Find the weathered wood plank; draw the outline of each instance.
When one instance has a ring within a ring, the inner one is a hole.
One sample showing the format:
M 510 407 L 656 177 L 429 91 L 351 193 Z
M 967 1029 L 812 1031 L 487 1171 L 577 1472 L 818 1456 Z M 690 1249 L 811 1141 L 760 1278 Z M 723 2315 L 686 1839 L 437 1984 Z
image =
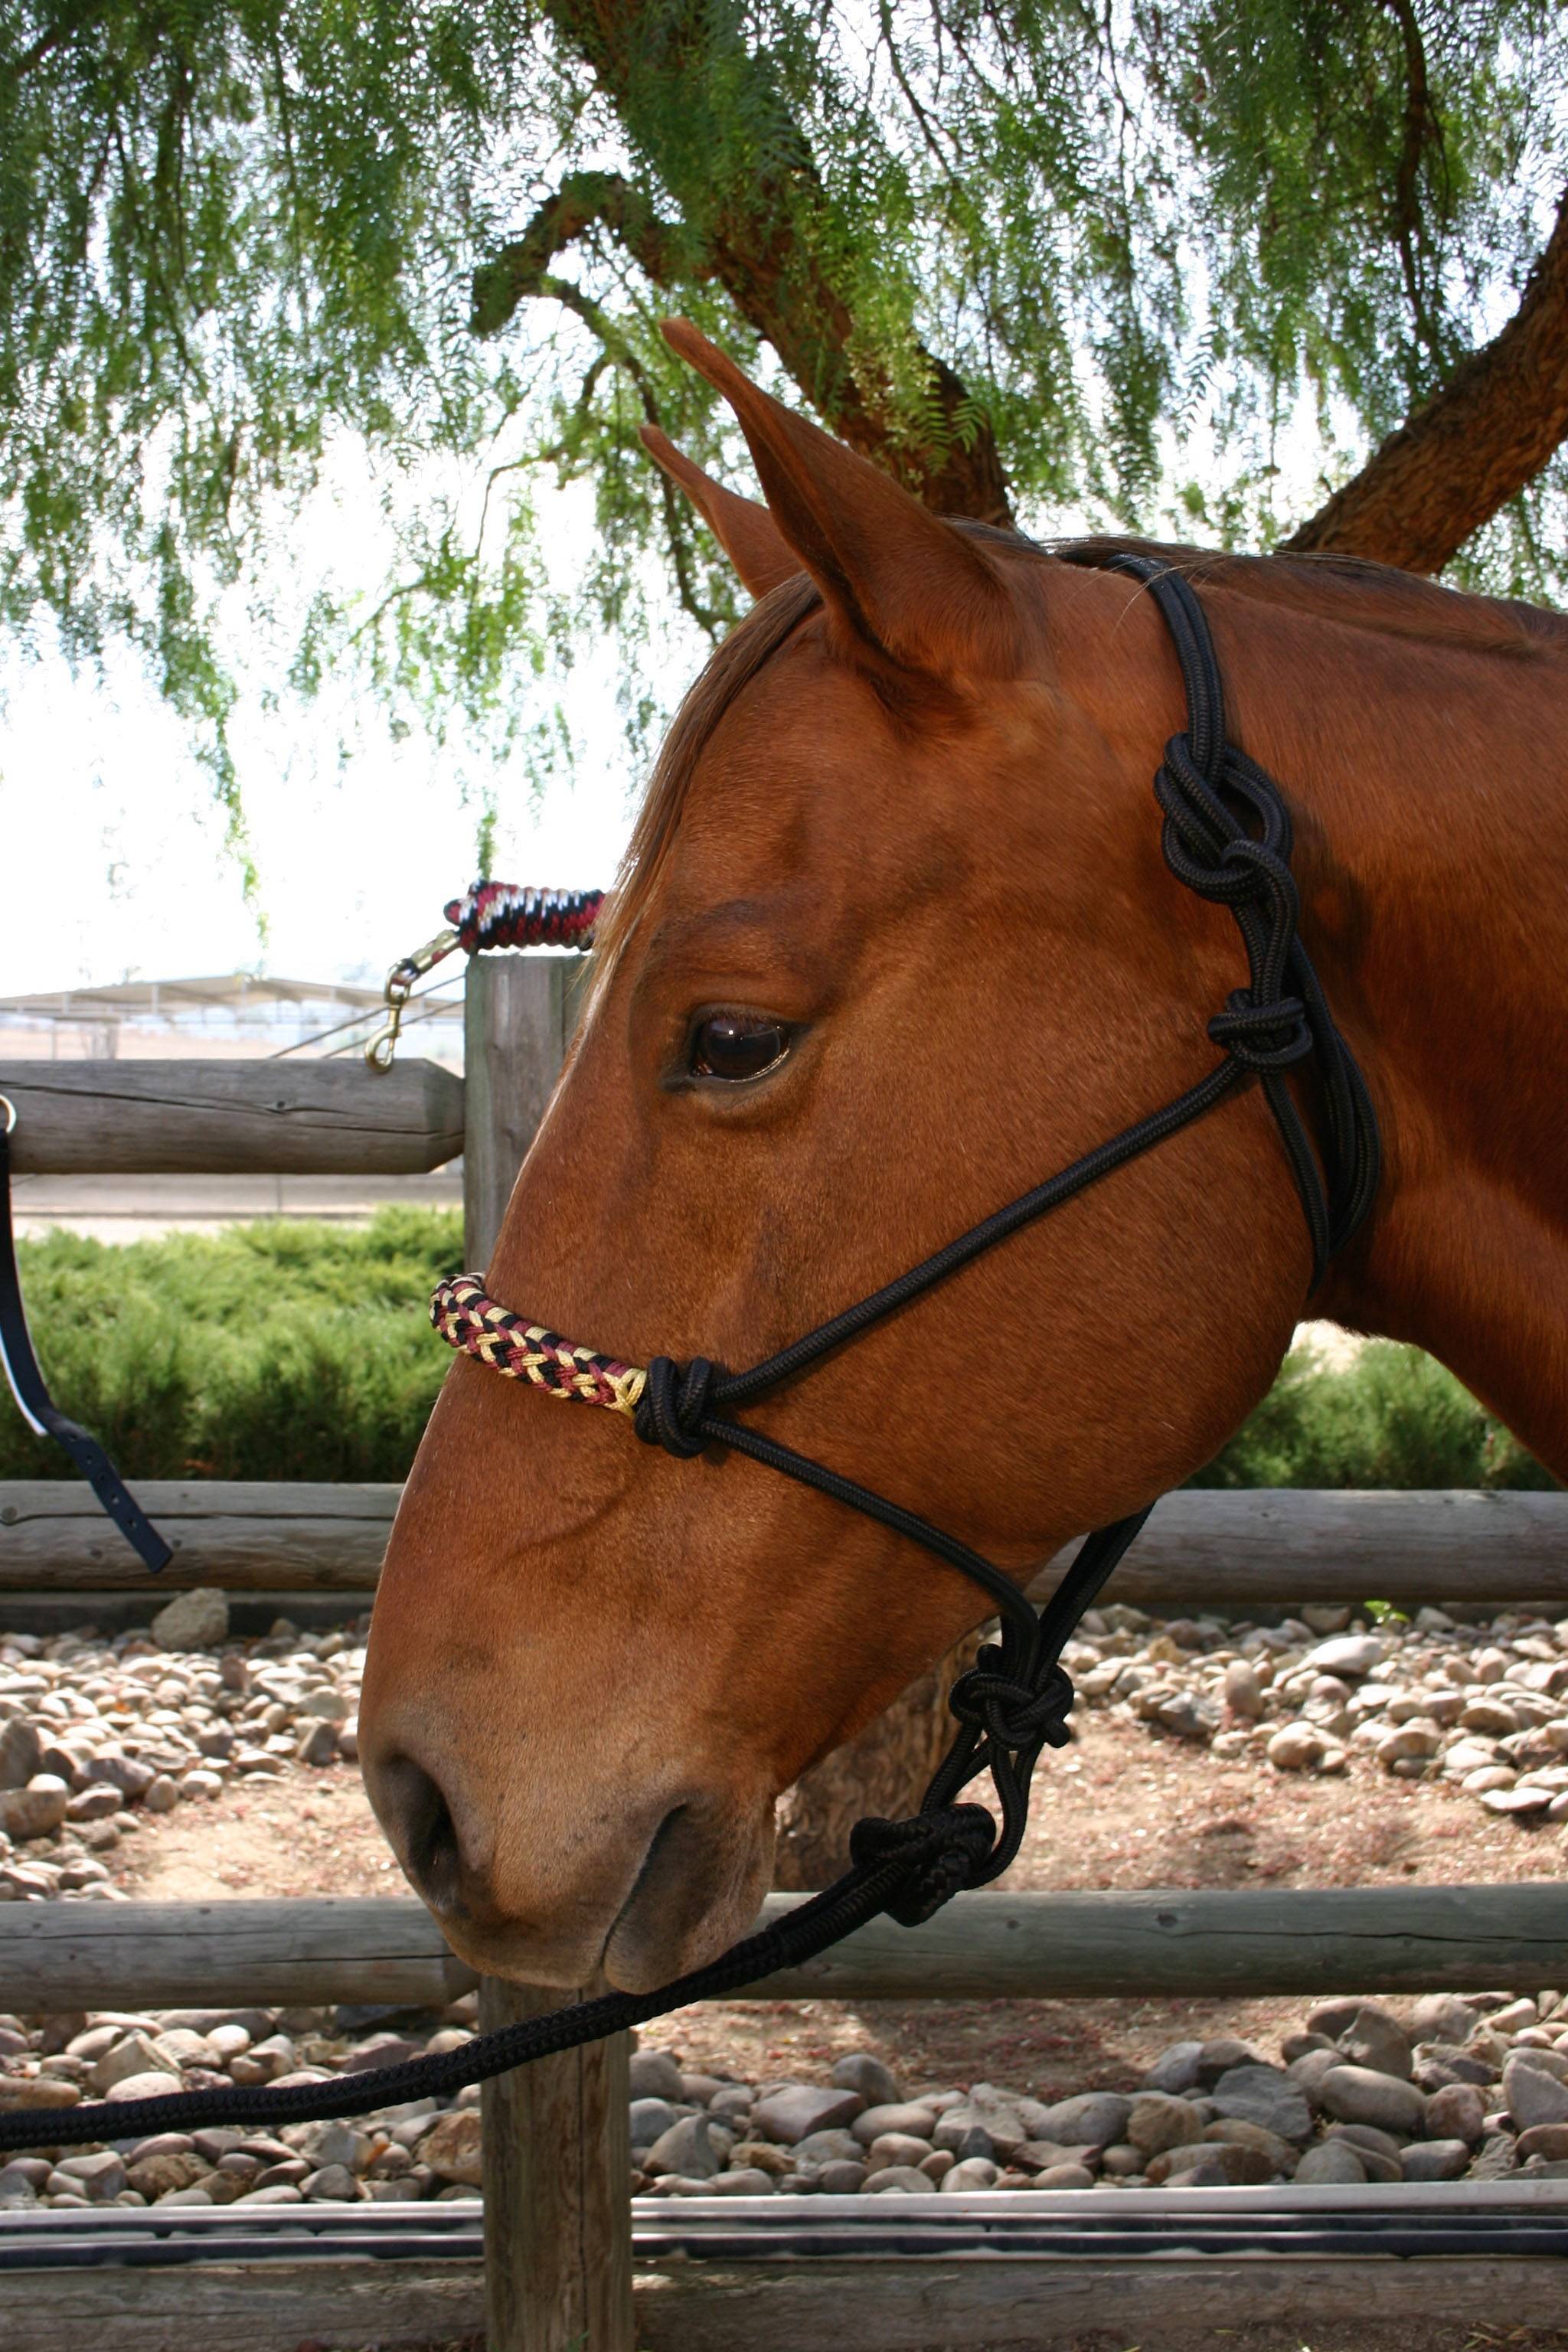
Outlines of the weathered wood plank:
M 1568 1493 L 1460 1490 L 1324 1490 L 1259 1488 L 1244 1490 L 1185 1489 L 1165 1496 L 1113 1580 L 1107 1597 L 1144 1606 L 1189 1601 L 1244 1606 L 1261 1600 L 1356 1601 L 1371 1598 L 1415 1602 L 1568 1601 Z M 1056 1580 L 1052 1570 L 1036 1581 L 1043 1591 Z
M 483 2095 L 487 2352 L 569 2352 L 585 2346 L 596 2352 L 637 2352 L 632 2298 L 632 2243 L 629 2219 L 629 2036 L 618 2033 L 605 2042 L 561 2053 L 484 2084 Z M 488 2032 L 559 2007 L 566 1995 L 486 1979 L 480 1985 L 479 2026 Z
M 464 1150 L 464 1080 L 434 1063 L 415 1056 L 376 1074 L 356 1055 L 337 1059 L 0 1063 L 0 1090 L 15 1103 L 18 1117 L 11 1145 L 13 1166 L 22 1174 L 240 1173 L 366 1174 L 421 1172 L 452 1160 Z
M 753 1998 L 1072 1998 L 1384 1992 L 1508 1987 L 1521 1991 L 1561 1981 L 1568 1954 L 1568 1887 L 1538 1881 L 1508 1885 L 979 1894 L 960 1897 L 919 1929 L 907 1930 L 878 1919 L 816 1960 L 748 1989 Z M 768 1908 L 805 1898 L 774 1895 Z
M 1548 2260 L 1209 2257 L 1184 2259 L 826 2259 L 680 2263 L 636 2277 L 637 2342 L 648 2352 L 736 2352 L 737 2346 L 766 2346 L 766 2352 L 811 2352 L 849 2342 L 860 2352 L 984 2352 L 984 2347 L 1065 2343 L 1114 2321 L 1119 2344 L 1155 2330 L 1347 2323 L 1376 2330 L 1380 2348 L 1419 2322 L 1553 2327 L 1563 2319 L 1563 2264 Z M 122 2352 L 293 2352 L 305 2340 L 330 2352 L 356 2352 L 368 2343 L 392 2352 L 463 2336 L 480 2326 L 483 2299 L 479 2263 L 269 2261 L 176 2269 L 78 2268 L 26 2272 L 0 2279 L 0 2333 L 8 2352 L 76 2352 L 95 2342 Z
M 1216 1603 L 1235 1607 L 1317 1601 L 1568 1605 L 1568 1493 L 1254 1489 L 1243 1491 L 1184 1490 L 1164 1498 L 1107 1596 L 1156 1608 Z M 137 1496 L 176 1549 L 174 1562 L 154 1580 L 115 1538 L 81 1483 L 61 1480 L 0 1482 L 0 1591 L 44 1588 L 159 1591 L 205 1582 L 238 1590 L 373 1590 L 400 1490 L 395 1485 L 137 1481 Z M 1035 1580 L 1038 1596 L 1054 1581 L 1055 1569 Z
M 232 1985 L 267 1986 L 259 2000 L 277 2004 L 371 2000 L 441 2007 L 474 1987 L 478 1979 L 447 1948 L 427 1911 L 413 1898 L 308 1897 L 301 1900 L 107 1906 L 64 1904 L 0 1906 L 0 2008 L 14 1992 L 28 2009 L 124 2006 L 124 2000 L 161 2007 L 227 2003 Z
M 163 1572 L 153 1578 L 119 1538 L 83 1482 L 70 1479 L 0 1482 L 0 1591 L 26 1590 L 165 1592 L 205 1584 L 231 1590 L 373 1591 L 401 1488 L 395 1484 L 135 1481 L 137 1498 L 174 1548 L 174 1558 Z
M 469 959 L 465 998 L 465 1055 L 468 1138 L 464 1161 L 466 1265 L 478 1272 L 487 1267 L 519 1170 L 559 1077 L 586 961 L 575 954 L 510 954 Z
M 1533 1991 L 1568 1974 L 1568 1888 L 1550 1881 L 1509 1885 L 977 1894 L 961 1897 L 917 1930 L 877 1920 L 818 1959 L 752 1986 L 744 1998 L 960 1999 L 1403 1991 L 1503 1988 Z M 0 2011 L 390 2000 L 446 2002 L 475 1981 L 446 1948 L 432 1917 L 413 1899 L 346 1897 L 170 1905 L 17 1905 L 0 1907 Z M 764 1920 L 802 1897 L 773 1895 L 764 1907 Z

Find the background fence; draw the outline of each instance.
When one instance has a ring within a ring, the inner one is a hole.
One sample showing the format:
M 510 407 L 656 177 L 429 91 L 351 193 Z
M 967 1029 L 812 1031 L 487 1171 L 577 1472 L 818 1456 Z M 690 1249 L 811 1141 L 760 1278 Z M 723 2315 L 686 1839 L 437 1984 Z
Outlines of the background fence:
M 749 1998 L 969 1999 L 1405 1991 L 1486 1987 L 1535 1991 L 1568 1969 L 1563 1889 L 1537 1883 L 1510 1886 L 968 1895 L 914 1932 L 879 1920 L 807 1967 L 753 1987 Z M 485 2313 L 489 2352 L 633 2352 L 637 2343 L 730 2346 L 765 2328 L 773 2352 L 840 2330 L 851 2305 L 864 2347 L 986 2342 L 1021 2332 L 1021 2272 L 1003 2292 L 984 2267 L 910 2284 L 904 2243 L 888 2244 L 890 2216 L 860 2216 L 868 2251 L 857 2262 L 728 2268 L 717 2240 L 707 2263 L 652 2274 L 635 2314 L 625 2036 L 485 2086 Z M 414 1059 L 382 1076 L 342 1063 L 0 1064 L 0 1088 L 16 1102 L 16 1166 L 37 1172 L 415 1172 L 464 1154 L 465 1260 L 486 1265 L 516 1172 L 558 1073 L 583 964 L 564 956 L 473 959 L 468 971 L 465 1078 Z M 1568 1604 L 1568 1495 L 1209 1492 L 1168 1496 L 1115 1580 L 1115 1597 L 1160 1609 L 1321 1600 Z M 473 1983 L 415 1901 L 304 1898 L 282 1904 L 14 1906 L 0 1911 L 0 2006 L 20 2011 L 361 2000 L 444 2003 Z M 176 1550 L 164 1577 L 150 1579 L 73 1481 L 0 1485 L 0 1605 L 102 1615 L 178 1588 L 216 1583 L 259 1606 L 358 1606 L 374 1589 L 398 1492 L 391 1486 L 140 1484 L 141 1497 Z M 1115 2279 L 1118 2325 L 1176 2310 L 1184 2274 L 1113 2252 L 1096 2263 L 1080 2247 L 1074 2286 L 1031 2274 L 1031 2326 L 1093 2323 L 1092 2279 Z M 112 2306 L 39 2248 L 27 2352 L 79 2342 Z M 239 2263 L 226 2304 L 209 2280 L 166 2302 L 190 2343 L 259 2345 L 260 2288 Z M 321 2259 L 276 2302 L 285 2328 L 342 2305 L 384 2336 L 395 2259 L 383 2252 L 377 2292 L 349 2268 L 330 2290 Z M 1526 2263 L 1438 2257 L 1438 2307 L 1456 2312 L 1507 2284 L 1510 2317 L 1533 2315 Z M 1379 2273 L 1340 2256 L 1314 2271 L 1314 2310 L 1364 2314 L 1380 2305 Z M 1267 2316 L 1270 2294 L 1247 2264 L 1205 2270 L 1201 2316 Z M 563 1994 L 482 1982 L 483 2028 L 562 2003 Z M 453 2324 L 457 2303 L 405 2275 L 405 2314 L 427 2333 Z M 140 2308 L 157 2339 L 165 2294 L 125 2275 L 112 2308 L 123 2326 Z M 1131 2223 L 1137 2191 L 1074 2192 L 1070 2210 L 1086 2220 L 1109 2198 Z M 1327 2191 L 1273 2197 L 1269 2210 L 1310 2211 Z M 1265 2193 L 1228 2191 L 1230 2213 Z M 748 2306 L 766 2284 L 766 2318 Z

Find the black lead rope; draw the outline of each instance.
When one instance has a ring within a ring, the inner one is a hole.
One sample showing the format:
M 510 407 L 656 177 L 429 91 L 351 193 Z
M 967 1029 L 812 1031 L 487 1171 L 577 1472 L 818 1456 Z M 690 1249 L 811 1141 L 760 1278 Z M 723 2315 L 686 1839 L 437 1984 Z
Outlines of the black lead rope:
M 18 1116 L 8 1097 L 0 1095 L 0 1360 L 19 1409 L 35 1433 L 54 1439 L 81 1472 L 106 1514 L 152 1571 L 162 1570 L 173 1557 L 171 1549 L 130 1493 L 103 1447 L 87 1430 L 61 1412 L 51 1398 L 35 1354 L 26 1320 L 16 1254 L 12 1215 L 10 1135 Z
M 953 1894 L 991 1882 L 1015 1859 L 1024 1832 L 1030 1777 L 1042 1746 L 1066 1744 L 1073 1686 L 1059 1663 L 1061 1648 L 1146 1520 L 1151 1506 L 1089 1535 L 1039 1614 L 1001 1569 L 930 1522 L 734 1419 L 721 1408 L 752 1402 L 931 1290 L 994 1246 L 1194 1121 L 1257 1077 L 1279 1130 L 1311 1238 L 1314 1290 L 1329 1257 L 1355 1234 L 1373 1200 L 1380 1166 L 1375 1117 L 1359 1069 L 1335 1026 L 1298 933 L 1289 816 L 1272 779 L 1226 739 L 1222 687 L 1205 618 L 1185 577 L 1153 559 L 1078 548 L 1066 559 L 1129 573 L 1145 585 L 1172 631 L 1186 687 L 1187 730 L 1169 741 L 1155 782 L 1166 862 L 1176 878 L 1236 918 L 1250 978 L 1208 1025 L 1226 1059 L 1195 1085 L 865 1299 L 751 1370 L 732 1374 L 705 1360 L 653 1360 L 637 1412 L 637 1435 L 685 1459 L 715 1444 L 741 1453 L 878 1520 L 974 1580 L 998 1607 L 1001 1636 L 955 1684 L 949 1703 L 962 1727 L 911 1820 L 859 1822 L 851 1833 L 851 1868 L 832 1885 L 703 1967 L 645 1996 L 612 1992 L 480 2038 L 459 2050 L 318 2084 L 216 2090 L 0 2117 L 0 2149 L 143 2136 L 213 2124 L 268 2125 L 361 2114 L 423 2096 L 443 2097 L 519 2065 L 646 2022 L 698 1999 L 722 1997 L 806 1962 L 884 1911 L 905 1926 L 929 1919 Z M 1322 1095 L 1321 1168 L 1283 1075 L 1310 1056 L 1317 1063 Z M 990 1775 L 1002 1818 L 958 1795 L 981 1771 Z

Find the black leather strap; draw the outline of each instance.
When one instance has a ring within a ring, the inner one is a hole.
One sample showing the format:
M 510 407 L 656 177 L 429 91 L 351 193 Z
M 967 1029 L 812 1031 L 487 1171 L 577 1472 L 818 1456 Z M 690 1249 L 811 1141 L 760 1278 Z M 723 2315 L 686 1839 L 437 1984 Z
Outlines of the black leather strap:
M 102 1446 L 89 1432 L 59 1411 L 51 1399 L 33 1349 L 25 1311 L 14 1244 L 10 1178 L 10 1130 L 15 1122 L 14 1109 L 6 1097 L 0 1097 L 0 1360 L 18 1407 L 36 1433 L 50 1437 L 62 1447 L 89 1483 L 106 1514 L 152 1571 L 163 1570 L 172 1558 L 172 1549 L 135 1501 Z

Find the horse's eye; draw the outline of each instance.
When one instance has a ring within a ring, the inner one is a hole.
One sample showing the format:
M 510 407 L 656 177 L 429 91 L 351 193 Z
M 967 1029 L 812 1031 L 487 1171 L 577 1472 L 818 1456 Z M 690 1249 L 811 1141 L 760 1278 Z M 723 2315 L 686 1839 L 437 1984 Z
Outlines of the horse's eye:
M 696 1024 L 691 1042 L 689 1067 L 693 1075 L 731 1082 L 747 1080 L 761 1075 L 784 1058 L 791 1039 L 785 1024 L 765 1017 L 734 1013 L 710 1014 Z

